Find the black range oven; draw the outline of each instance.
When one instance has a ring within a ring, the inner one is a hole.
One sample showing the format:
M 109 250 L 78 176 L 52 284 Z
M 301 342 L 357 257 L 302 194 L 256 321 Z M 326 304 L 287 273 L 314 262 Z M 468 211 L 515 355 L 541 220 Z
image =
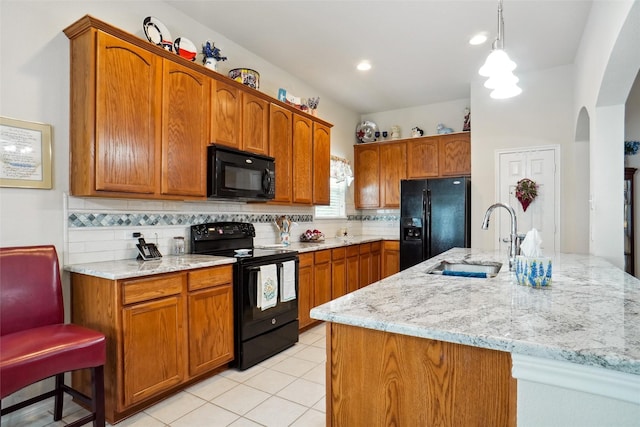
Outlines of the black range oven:
M 299 266 L 297 251 L 274 249 L 257 249 L 252 246 L 256 231 L 251 223 L 229 222 L 218 222 L 191 226 L 191 253 L 235 257 L 237 261 L 234 265 L 234 314 L 235 364 L 240 370 L 244 370 L 294 345 L 298 340 L 298 286 Z M 268 304 L 260 304 L 261 272 L 266 266 L 273 269 L 278 288 L 278 296 Z M 290 300 L 292 282 L 288 282 L 287 298 L 283 298 L 283 286 L 286 280 L 294 280 L 295 297 Z

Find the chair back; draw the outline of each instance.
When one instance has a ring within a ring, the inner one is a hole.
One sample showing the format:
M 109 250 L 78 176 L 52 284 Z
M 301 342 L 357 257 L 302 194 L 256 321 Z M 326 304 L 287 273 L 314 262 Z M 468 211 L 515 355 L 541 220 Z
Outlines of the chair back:
M 52 324 L 64 323 L 64 309 L 59 266 L 57 254 L 54 245 L 42 246 L 16 247 L 0 248 L 0 336 L 24 330 Z

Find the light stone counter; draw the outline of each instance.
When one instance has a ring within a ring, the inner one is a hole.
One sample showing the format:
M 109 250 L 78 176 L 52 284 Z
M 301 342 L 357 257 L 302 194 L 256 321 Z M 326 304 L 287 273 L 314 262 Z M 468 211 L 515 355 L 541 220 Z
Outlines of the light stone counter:
M 235 263 L 236 259 L 232 257 L 226 257 L 203 255 L 192 255 L 189 254 L 181 256 L 164 256 L 159 260 L 138 261 L 134 259 L 128 260 L 121 260 L 79 264 L 64 265 L 66 271 L 113 280 L 152 275 L 171 272 L 216 266 Z
M 432 339 L 603 368 L 640 376 L 640 281 L 600 258 L 586 255 L 559 254 L 553 257 L 553 281 L 550 289 L 535 289 L 517 285 L 514 273 L 508 271 L 508 264 L 505 254 L 501 253 L 456 248 L 399 273 L 313 309 L 310 316 L 315 319 L 407 335 Z M 504 263 L 497 277 L 487 279 L 433 275 L 426 272 L 442 260 L 457 262 L 497 261 Z
M 310 242 L 292 241 L 290 245 L 286 247 L 280 244 L 266 245 L 254 245 L 258 248 L 284 248 L 302 253 L 342 247 L 385 240 L 393 240 L 386 238 L 382 238 L 379 236 L 372 236 L 363 235 L 359 236 L 350 236 L 343 238 L 327 238 L 321 242 Z

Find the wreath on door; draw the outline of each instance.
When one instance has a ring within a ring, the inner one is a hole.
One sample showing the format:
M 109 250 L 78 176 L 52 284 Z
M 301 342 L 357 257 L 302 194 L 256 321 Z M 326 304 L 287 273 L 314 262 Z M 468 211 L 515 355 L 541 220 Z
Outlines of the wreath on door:
M 523 211 L 527 212 L 526 211 L 529 205 L 534 201 L 537 196 L 538 186 L 533 180 L 526 178 L 519 180 L 515 188 L 516 192 L 516 197 L 522 205 Z

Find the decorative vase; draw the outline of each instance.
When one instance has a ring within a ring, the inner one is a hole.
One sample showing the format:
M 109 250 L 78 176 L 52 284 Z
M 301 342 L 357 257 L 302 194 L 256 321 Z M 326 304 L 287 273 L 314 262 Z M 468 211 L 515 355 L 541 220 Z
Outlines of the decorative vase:
M 217 66 L 218 60 L 217 60 L 213 57 L 205 57 L 204 62 L 204 66 L 212 70 L 217 71 L 218 71 L 218 67 Z
M 280 232 L 280 238 L 281 244 L 285 246 L 289 246 L 290 244 L 290 233 L 288 232 Z

